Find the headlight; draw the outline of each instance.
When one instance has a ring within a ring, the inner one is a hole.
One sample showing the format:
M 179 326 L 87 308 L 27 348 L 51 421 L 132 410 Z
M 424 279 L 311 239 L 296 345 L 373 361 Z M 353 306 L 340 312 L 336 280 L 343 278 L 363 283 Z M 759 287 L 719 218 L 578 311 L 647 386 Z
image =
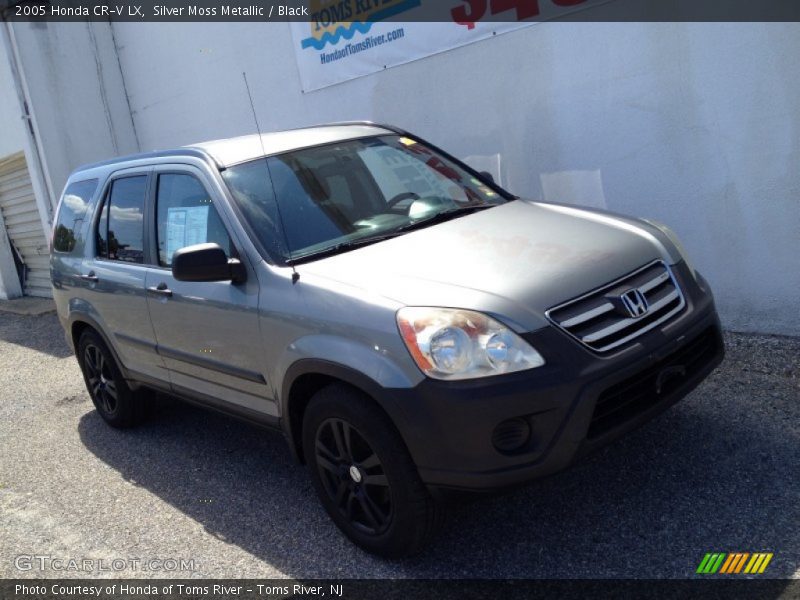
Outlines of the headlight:
M 649 219 L 641 219 L 644 221 L 660 230 L 671 242 L 687 266 L 694 277 L 696 278 L 696 273 L 688 258 L 688 255 L 681 241 L 675 232 L 665 224 Z
M 425 374 L 436 379 L 455 380 L 476 378 L 531 369 L 544 365 L 545 361 L 539 353 L 512 331 L 489 316 L 474 311 L 444 308 L 406 307 L 397 312 L 397 321 L 402 337 L 416 363 Z

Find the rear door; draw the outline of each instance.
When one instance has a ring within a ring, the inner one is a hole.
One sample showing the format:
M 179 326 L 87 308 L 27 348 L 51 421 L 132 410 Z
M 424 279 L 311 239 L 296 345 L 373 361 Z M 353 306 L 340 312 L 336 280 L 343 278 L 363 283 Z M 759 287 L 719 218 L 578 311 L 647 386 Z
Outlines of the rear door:
M 145 293 L 145 281 L 148 258 L 145 252 L 145 237 L 146 201 L 151 183 L 151 168 L 120 171 L 113 175 L 104 190 L 101 207 L 93 224 L 94 252 L 83 264 L 80 278 L 86 287 L 82 295 L 91 307 L 91 313 L 98 319 L 108 335 L 112 337 L 123 364 L 144 379 L 151 378 L 168 384 L 169 379 L 162 360 L 157 354 L 155 334 L 150 320 Z
M 58 213 L 52 236 L 51 259 L 51 275 L 54 297 L 59 308 L 66 307 L 71 299 L 80 294 L 82 288 L 86 288 L 86 283 L 82 278 L 87 243 L 93 235 L 92 222 L 98 195 L 97 190 L 99 182 L 97 177 L 70 182 L 66 188 L 59 206 Z M 93 248 L 93 242 L 88 245 Z
M 259 288 L 255 273 L 245 258 L 239 255 L 236 242 L 224 217 L 224 211 L 216 208 L 222 200 L 214 185 L 202 170 L 188 165 L 167 165 L 156 168 L 151 192 L 152 216 L 150 222 L 151 245 L 154 249 L 154 263 L 147 272 L 146 283 L 149 309 L 157 340 L 159 352 L 169 370 L 173 388 L 179 392 L 187 392 L 206 401 L 221 401 L 239 408 L 275 415 L 275 410 L 265 376 L 264 354 L 259 330 L 258 307 Z M 206 242 L 219 243 L 230 257 L 241 258 L 249 273 L 246 282 L 182 282 L 175 279 L 171 272 L 172 256 L 179 248 Z

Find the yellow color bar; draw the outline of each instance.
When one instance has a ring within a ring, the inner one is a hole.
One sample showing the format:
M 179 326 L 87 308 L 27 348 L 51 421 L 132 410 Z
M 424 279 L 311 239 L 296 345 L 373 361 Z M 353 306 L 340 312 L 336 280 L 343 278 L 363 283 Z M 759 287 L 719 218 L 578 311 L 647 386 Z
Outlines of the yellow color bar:
M 773 553 L 770 553 L 766 554 L 763 562 L 762 562 L 758 572 L 759 574 L 764 573 L 767 567 L 774 555 Z
M 760 554 L 756 553 L 751 556 L 752 557 L 744 571 L 747 575 L 748 574 L 754 571 L 753 570 L 756 564 L 759 560 Z
M 755 553 L 745 569 L 745 573 L 750 573 L 754 574 L 758 573 L 758 569 L 760 568 L 762 563 L 767 555 L 763 553 Z

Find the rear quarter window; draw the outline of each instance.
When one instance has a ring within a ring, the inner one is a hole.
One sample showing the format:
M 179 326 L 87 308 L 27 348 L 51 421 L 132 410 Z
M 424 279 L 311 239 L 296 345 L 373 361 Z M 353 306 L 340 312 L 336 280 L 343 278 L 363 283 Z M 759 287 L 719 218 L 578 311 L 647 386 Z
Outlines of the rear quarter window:
M 73 253 L 82 250 L 86 230 L 93 211 L 93 198 L 98 182 L 97 178 L 72 183 L 65 190 L 54 229 L 53 240 L 53 248 L 56 253 Z

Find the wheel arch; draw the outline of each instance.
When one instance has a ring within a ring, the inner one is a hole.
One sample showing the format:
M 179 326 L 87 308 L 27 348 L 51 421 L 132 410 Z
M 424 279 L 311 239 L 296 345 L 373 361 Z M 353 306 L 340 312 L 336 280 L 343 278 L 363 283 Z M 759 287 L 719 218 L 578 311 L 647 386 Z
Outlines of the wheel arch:
M 302 447 L 302 424 L 305 410 L 314 394 L 324 387 L 337 383 L 343 384 L 353 388 L 369 397 L 388 417 L 403 439 L 402 430 L 398 422 L 400 415 L 386 388 L 362 373 L 352 368 L 329 361 L 318 359 L 302 359 L 294 362 L 284 376 L 281 397 L 282 428 L 293 456 L 300 463 L 305 463 Z
M 118 367 L 126 380 L 130 378 L 129 374 L 120 358 L 115 346 L 111 341 L 97 321 L 90 316 L 82 313 L 75 313 L 69 318 L 68 328 L 73 347 L 77 358 L 79 340 L 84 331 L 90 329 L 99 335 L 111 353 Z

